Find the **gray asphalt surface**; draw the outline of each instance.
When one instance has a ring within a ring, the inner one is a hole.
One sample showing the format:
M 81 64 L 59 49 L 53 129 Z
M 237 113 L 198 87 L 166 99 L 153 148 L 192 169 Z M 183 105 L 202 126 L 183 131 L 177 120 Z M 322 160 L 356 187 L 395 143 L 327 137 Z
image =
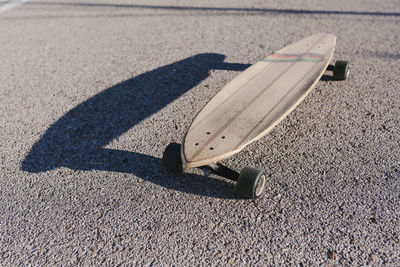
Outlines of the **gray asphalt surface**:
M 400 7 L 398 1 L 237 1 L 104 1 L 29 1 L 0 14 L 0 266 L 133 264 L 149 266 L 172 265 L 304 265 L 400 265 Z M 334 59 L 348 59 L 352 65 L 349 81 L 337 82 L 325 77 L 303 103 L 269 134 L 224 163 L 238 171 L 246 165 L 265 169 L 269 178 L 265 194 L 255 202 L 239 198 L 234 192 L 234 184 L 212 175 L 206 178 L 200 170 L 190 169 L 183 175 L 174 175 L 159 165 L 163 151 L 169 142 L 180 142 L 192 119 L 214 94 L 242 70 L 276 50 L 317 32 L 331 32 L 338 36 Z

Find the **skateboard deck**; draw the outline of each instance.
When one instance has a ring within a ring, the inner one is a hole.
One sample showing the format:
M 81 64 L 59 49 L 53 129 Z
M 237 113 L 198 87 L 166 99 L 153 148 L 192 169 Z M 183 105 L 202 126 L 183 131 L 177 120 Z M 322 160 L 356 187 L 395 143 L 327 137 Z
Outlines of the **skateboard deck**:
M 336 43 L 336 36 L 332 34 L 319 33 L 284 47 L 248 68 L 219 91 L 204 107 L 193 121 L 186 133 L 181 148 L 181 158 L 184 165 L 191 168 L 214 163 L 229 157 L 239 152 L 248 144 L 261 138 L 289 114 L 312 90 L 325 71 L 333 55 Z

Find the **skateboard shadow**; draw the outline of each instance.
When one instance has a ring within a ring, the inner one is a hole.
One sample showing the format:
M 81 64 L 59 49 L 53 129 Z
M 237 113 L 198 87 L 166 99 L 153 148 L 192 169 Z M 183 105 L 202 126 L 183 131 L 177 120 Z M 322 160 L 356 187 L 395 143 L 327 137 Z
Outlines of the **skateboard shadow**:
M 115 85 L 90 98 L 68 112 L 47 129 L 43 135 L 33 146 L 21 164 L 21 170 L 29 172 L 45 172 L 60 167 L 66 167 L 76 170 L 100 170 L 130 173 L 161 186 L 195 194 L 206 195 L 216 197 L 233 197 L 233 195 L 222 195 L 227 184 L 217 179 L 207 179 L 203 177 L 191 174 L 182 175 L 179 179 L 165 170 L 159 163 L 160 159 L 140 153 L 103 148 L 109 143 L 149 116 L 160 110 L 208 77 L 210 70 L 214 69 L 237 70 L 243 70 L 250 65 L 242 64 L 224 63 L 225 55 L 210 53 L 196 55 L 150 71 Z M 200 191 L 192 186 L 192 179 L 202 184 Z M 224 190 L 215 191 L 215 187 L 220 189 L 223 183 Z M 190 178 L 187 183 L 183 182 L 186 178 Z M 131 140 L 136 140 L 134 135 Z

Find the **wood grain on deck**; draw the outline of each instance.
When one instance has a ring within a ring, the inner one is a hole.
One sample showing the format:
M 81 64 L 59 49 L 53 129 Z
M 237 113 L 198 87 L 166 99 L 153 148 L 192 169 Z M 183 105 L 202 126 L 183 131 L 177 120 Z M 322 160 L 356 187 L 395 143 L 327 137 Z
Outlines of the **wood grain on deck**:
M 336 39 L 335 35 L 322 33 L 313 35 L 296 43 L 287 46 L 253 65 L 239 75 L 218 92 L 205 106 L 194 120 L 186 134 L 182 148 L 182 158 L 186 167 L 195 167 L 204 165 L 224 159 L 240 151 L 248 144 L 262 137 L 291 112 L 305 97 L 313 88 L 325 70 L 333 55 Z

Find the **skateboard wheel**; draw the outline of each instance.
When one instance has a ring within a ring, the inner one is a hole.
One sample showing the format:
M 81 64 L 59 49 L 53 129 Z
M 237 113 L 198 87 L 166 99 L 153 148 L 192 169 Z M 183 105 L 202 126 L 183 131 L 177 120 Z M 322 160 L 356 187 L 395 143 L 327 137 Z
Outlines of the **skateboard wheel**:
M 333 71 L 333 75 L 334 79 L 339 80 L 345 80 L 348 78 L 349 74 L 349 63 L 348 61 L 344 61 L 338 60 L 337 62 L 336 60 L 335 66 Z
M 240 172 L 236 187 L 236 192 L 242 196 L 247 198 L 254 199 L 258 198 L 262 193 L 264 189 L 266 180 L 265 171 L 250 167 L 246 167 Z
M 183 166 L 180 153 L 181 147 L 181 145 L 177 143 L 170 143 L 166 148 L 163 154 L 162 163 L 165 167 L 173 171 L 178 173 L 182 173 L 183 171 Z

